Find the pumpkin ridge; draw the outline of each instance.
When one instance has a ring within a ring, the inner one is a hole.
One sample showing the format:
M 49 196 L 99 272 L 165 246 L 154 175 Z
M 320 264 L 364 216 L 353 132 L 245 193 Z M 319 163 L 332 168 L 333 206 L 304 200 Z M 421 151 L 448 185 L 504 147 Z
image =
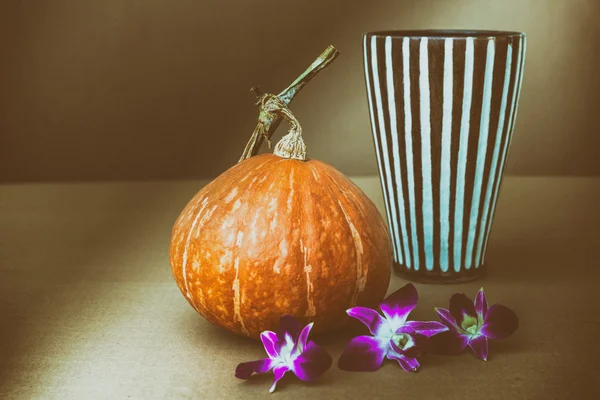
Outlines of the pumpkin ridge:
M 318 162 L 323 165 L 325 174 L 333 184 L 334 184 L 340 189 L 340 193 L 359 210 L 364 219 L 368 217 L 365 214 L 365 204 L 369 204 L 373 202 L 367 196 L 363 194 L 361 189 L 351 180 L 344 175 L 340 173 L 328 164 L 323 162 Z M 342 187 L 340 180 L 347 184 L 350 189 Z M 360 202 L 355 198 L 358 196 L 360 197 Z M 348 193 L 353 196 L 348 197 Z M 378 214 L 380 212 L 375 209 Z
M 340 201 L 338 199 L 338 203 L 343 213 L 350 230 L 355 247 L 356 259 L 356 287 L 351 302 L 351 306 L 355 306 L 359 295 L 365 289 L 368 271 L 368 265 L 365 272 L 363 269 L 363 260 L 364 248 L 360 234 L 351 220 L 350 217 Z
M 186 205 L 182 211 L 177 218 L 175 222 L 171 231 L 171 235 L 172 241 L 176 236 L 183 237 L 184 233 L 182 229 L 182 225 L 187 213 L 187 218 L 190 219 L 193 213 L 193 207 L 198 203 L 198 199 L 202 197 L 202 191 L 214 185 L 214 179 L 201 189 Z M 170 250 L 170 261 L 172 266 L 174 266 L 175 262 L 178 258 L 179 254 L 179 246 L 172 246 Z
M 310 168 L 311 173 L 314 179 L 315 184 L 319 184 L 319 179 L 316 174 L 317 174 L 316 164 L 317 162 L 313 160 L 308 160 L 308 162 L 306 163 Z
M 310 174 L 305 172 L 305 186 L 310 190 L 305 190 L 301 191 L 301 221 L 305 224 L 301 231 L 300 244 L 303 257 L 303 267 L 306 290 L 306 309 L 304 313 L 305 317 L 309 318 L 317 316 L 317 308 L 314 302 L 314 286 L 312 280 L 317 272 L 313 266 L 314 262 L 311 261 L 310 254 L 311 247 L 307 247 L 307 239 L 311 239 L 314 234 L 312 229 L 307 233 L 307 228 L 312 226 L 314 219 L 314 208 L 312 198 L 312 192 L 310 188 L 316 188 L 319 183 L 316 179 L 312 167 L 311 163 L 305 163 L 306 171 L 310 171 Z M 312 278 L 310 273 L 313 273 Z M 313 181 L 311 178 L 315 178 Z
M 201 208 L 196 214 L 193 221 L 190 229 L 187 234 L 187 238 L 184 247 L 182 258 L 182 274 L 184 285 L 186 292 L 186 297 L 190 298 L 191 296 L 187 280 L 187 270 L 188 252 L 192 235 L 195 227 L 209 201 L 208 197 L 204 197 Z
M 322 162 L 318 162 L 325 167 L 325 174 L 330 180 L 333 183 L 340 188 L 341 194 L 358 209 L 362 217 L 366 221 L 378 223 L 378 224 L 389 236 L 389 230 L 377 208 L 370 198 L 364 194 L 360 188 L 351 180 L 328 164 Z M 348 189 L 342 188 L 340 184 L 341 180 L 346 182 L 348 185 Z M 371 224 L 366 224 L 367 228 L 371 230 Z M 370 234 L 366 236 L 368 240 L 372 237 Z M 351 198 L 347 196 L 350 194 Z
M 357 185 L 344 175 L 328 164 L 321 161 L 316 161 L 315 170 L 319 165 L 323 173 L 338 189 L 340 194 L 350 204 L 359 211 L 362 220 L 359 225 L 366 227 L 365 235 L 360 235 L 361 239 L 368 243 L 367 249 L 375 248 L 379 247 L 372 239 L 377 236 L 376 230 L 371 228 L 373 223 L 381 222 L 378 227 L 384 232 L 384 240 L 389 240 L 389 232 L 386 225 L 382 221 L 382 217 L 375 205 L 362 191 Z M 368 265 L 365 274 L 365 283 L 369 278 L 369 272 L 374 276 L 370 279 L 377 278 L 378 268 L 372 268 Z M 342 187 L 342 183 L 347 184 L 347 188 Z M 357 283 L 359 281 L 357 276 Z M 362 256 L 368 258 L 367 256 Z
M 194 218 L 192 225 L 189 230 L 188 235 L 184 249 L 184 255 L 188 253 L 192 235 L 197 240 L 199 236 L 199 232 L 203 225 L 218 209 L 222 204 L 220 197 L 224 195 L 228 187 L 217 188 L 216 193 L 210 193 L 213 189 L 212 184 L 216 179 L 200 190 L 199 194 L 203 193 L 205 199 L 201 201 L 206 203 L 197 213 Z M 184 286 L 186 290 L 186 296 L 191 300 L 192 293 L 189 288 L 187 281 L 187 256 L 182 261 L 182 274 L 184 281 Z M 236 168 L 232 168 L 219 175 L 224 176 L 239 177 L 244 169 Z M 197 286 L 197 293 L 198 301 L 202 306 L 204 303 L 204 295 L 201 284 Z M 201 276 L 202 265 L 201 261 L 197 267 L 198 271 L 196 275 Z M 203 214 L 210 204 L 214 204 L 209 214 Z M 200 248 L 195 240 L 192 244 L 196 247 Z M 198 310 L 197 305 L 194 304 L 194 308 Z M 209 199 L 209 194 L 213 195 Z M 228 197 L 231 193 L 229 191 Z
M 234 309 L 234 320 L 239 322 L 241 331 L 248 336 L 256 330 L 253 326 L 252 320 L 248 323 L 248 316 L 255 307 L 251 302 L 245 305 L 245 296 L 246 286 L 255 284 L 252 280 L 251 274 L 254 272 L 252 264 L 261 261 L 251 254 L 252 242 L 256 241 L 259 248 L 263 246 L 256 233 L 256 225 L 260 216 L 264 214 L 267 209 L 263 204 L 268 204 L 268 199 L 274 196 L 279 197 L 280 190 L 277 186 L 278 178 L 278 170 L 276 166 L 280 160 L 277 156 L 269 154 L 249 158 L 264 157 L 267 161 L 259 164 L 250 174 L 259 178 L 255 181 L 247 182 L 239 186 L 239 193 L 237 199 L 248 205 L 244 213 L 236 216 L 242 222 L 237 225 L 237 230 L 243 234 L 234 251 L 239 252 L 234 260 L 234 269 L 236 273 L 233 284 L 234 296 L 232 300 Z M 260 197 L 255 197 L 255 193 L 261 193 Z
M 354 240 L 353 236 L 352 231 L 345 218 L 345 211 L 337 200 L 336 196 L 334 196 L 331 189 L 327 190 L 321 190 L 325 195 L 329 201 L 331 206 L 334 207 L 335 206 L 340 212 L 340 216 L 343 216 L 345 224 L 349 229 L 345 230 L 348 236 L 354 244 Z M 323 175 L 325 175 L 325 179 L 331 182 L 332 180 L 326 173 L 326 172 L 321 166 L 327 164 L 320 162 L 309 163 L 311 166 L 316 182 L 319 186 L 317 187 L 323 187 Z M 344 309 L 348 308 L 351 304 L 351 300 L 345 304 Z M 358 260 L 357 255 L 355 255 L 354 260 Z M 338 185 L 333 185 L 332 188 L 334 188 Z M 323 231 L 328 228 L 323 227 Z M 356 245 L 355 247 L 355 252 L 357 252 Z M 353 204 L 349 202 L 350 205 L 353 206 Z M 355 280 L 356 276 L 352 279 Z M 352 296 L 349 298 L 352 299 Z
M 242 332 L 249 336 L 249 333 L 245 325 L 244 320 L 241 315 L 241 295 L 240 290 L 239 267 L 239 252 L 237 256 L 234 260 L 235 277 L 233 282 L 234 300 L 233 298 L 234 306 L 234 321 L 239 321 Z M 243 231 L 238 231 L 236 242 L 236 248 L 239 248 L 243 239 Z
M 273 169 L 268 166 L 278 160 L 275 157 L 269 154 L 256 157 L 261 157 L 267 160 L 255 166 L 247 176 L 255 175 L 256 179 L 262 172 L 262 177 L 249 183 L 244 180 L 238 183 L 238 192 L 236 200 L 247 204 L 244 213 L 236 215 L 242 222 L 237 225 L 238 231 L 235 244 L 233 251 L 238 253 L 234 259 L 233 268 L 235 272 L 232 287 L 233 293 L 234 321 L 239 322 L 241 331 L 247 336 L 251 335 L 246 325 L 246 320 L 243 314 L 244 292 L 243 286 L 249 279 L 249 260 L 246 248 L 247 244 L 242 245 L 244 240 L 248 240 L 251 235 L 247 234 L 249 229 L 253 229 L 247 218 L 251 212 L 255 208 L 257 203 L 260 204 L 260 199 L 253 199 L 251 189 L 256 182 L 260 182 L 256 190 L 267 184 L 273 186 L 276 181 L 273 176 Z M 244 255 L 244 264 L 241 264 L 240 256 Z M 271 183 L 269 183 L 269 177 L 271 177 Z M 261 171 L 266 168 L 266 172 Z
M 272 162 L 272 158 L 271 157 L 267 157 L 255 156 L 256 159 L 266 158 L 266 160 L 258 165 L 254 166 L 253 170 L 247 173 L 245 177 L 239 180 L 240 184 L 241 183 L 245 182 L 248 177 L 254 174 L 256 170 L 259 170 L 267 164 L 268 164 Z M 248 189 L 252 186 L 250 185 L 249 184 Z
M 222 198 L 226 197 L 231 191 L 231 186 L 224 186 L 214 185 L 219 179 L 215 179 L 203 187 L 188 203 L 178 218 L 175 224 L 178 229 L 173 228 L 172 235 L 174 238 L 179 237 L 180 245 L 174 247 L 172 265 L 173 273 L 177 267 L 181 271 L 182 289 L 188 302 L 200 313 L 203 314 L 198 307 L 202 305 L 204 309 L 208 309 L 204 304 L 204 295 L 201 284 L 192 289 L 188 278 L 190 261 L 188 253 L 193 252 L 192 248 L 198 249 L 201 247 L 198 241 L 203 224 L 223 205 Z M 219 177 L 225 177 L 238 178 L 244 173 L 244 169 L 235 168 L 237 165 L 219 175 Z M 203 263 L 201 261 L 195 266 L 197 270 L 194 275 L 200 277 Z M 193 221 L 190 227 L 186 232 L 182 229 L 188 221 Z M 251 164 L 259 160 L 253 160 L 248 162 Z M 181 263 L 177 264 L 180 256 L 181 256 Z M 263 161 L 264 164 L 269 161 Z
M 219 204 L 216 204 L 209 210 L 204 213 L 200 219 L 197 226 L 196 225 L 195 231 L 194 238 L 198 239 L 202 228 L 207 220 L 209 220 L 219 207 Z M 201 286 L 197 288 L 198 296 L 198 300 L 201 305 L 204 306 L 204 294 Z M 197 275 L 200 276 L 202 272 L 202 263 L 198 261 L 197 270 Z M 194 229 L 192 226 L 190 229 L 190 233 L 194 233 Z

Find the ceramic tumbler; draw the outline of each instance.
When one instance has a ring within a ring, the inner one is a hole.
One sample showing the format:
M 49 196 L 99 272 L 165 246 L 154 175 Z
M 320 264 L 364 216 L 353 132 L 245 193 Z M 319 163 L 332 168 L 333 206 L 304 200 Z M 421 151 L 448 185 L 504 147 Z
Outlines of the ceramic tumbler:
M 525 34 L 516 32 L 490 31 L 434 31 L 386 31 L 365 33 L 363 39 L 364 67 L 372 131 L 393 246 L 395 271 L 408 279 L 425 282 L 455 282 L 475 279 L 486 274 L 485 254 L 516 117 L 522 79 L 526 48 Z

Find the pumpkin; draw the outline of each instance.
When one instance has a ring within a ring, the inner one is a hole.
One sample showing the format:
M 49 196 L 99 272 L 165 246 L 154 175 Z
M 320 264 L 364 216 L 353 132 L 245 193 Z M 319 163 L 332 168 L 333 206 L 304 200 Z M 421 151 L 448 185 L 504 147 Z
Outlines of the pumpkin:
M 301 134 L 301 128 L 288 109 L 279 109 L 292 125 L 291 131 L 278 143 L 273 154 L 253 156 L 236 164 L 199 191 L 184 209 L 173 227 L 170 254 L 172 273 L 181 291 L 191 306 L 212 323 L 239 334 L 257 338 L 263 330 L 276 330 L 281 315 L 290 314 L 303 323 L 315 322 L 315 332 L 339 328 L 347 322 L 346 309 L 359 305 L 374 307 L 383 299 L 388 287 L 392 261 L 391 240 L 383 218 L 371 200 L 350 180 L 331 166 L 321 161 L 306 159 L 306 149 Z

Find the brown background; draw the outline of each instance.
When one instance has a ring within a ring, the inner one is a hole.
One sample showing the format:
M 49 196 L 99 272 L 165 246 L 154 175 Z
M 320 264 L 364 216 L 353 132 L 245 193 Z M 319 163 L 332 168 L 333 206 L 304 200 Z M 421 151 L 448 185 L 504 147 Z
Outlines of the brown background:
M 600 124 L 598 120 L 600 79 L 597 72 L 600 55 L 600 0 L 525 0 L 487 1 L 446 0 L 324 1 L 113 0 L 95 1 L 69 0 L 26 1 L 0 1 L 0 181 L 53 181 L 214 177 L 236 161 L 252 131 L 257 116 L 249 89 L 253 84 L 275 93 L 284 88 L 329 44 L 334 44 L 343 54 L 302 92 L 292 107 L 304 127 L 310 156 L 329 162 L 349 175 L 375 174 L 376 166 L 369 124 L 362 68 L 361 34 L 369 30 L 427 28 L 481 28 L 525 31 L 528 36 L 528 50 L 520 108 L 507 172 L 515 174 L 599 175 Z

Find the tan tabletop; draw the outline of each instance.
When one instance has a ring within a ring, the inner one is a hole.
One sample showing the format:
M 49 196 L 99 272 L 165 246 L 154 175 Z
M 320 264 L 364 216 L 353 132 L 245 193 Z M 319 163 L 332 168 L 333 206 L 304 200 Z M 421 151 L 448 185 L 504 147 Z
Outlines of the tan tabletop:
M 202 182 L 150 182 L 142 183 L 52 184 L 0 185 L 0 399 L 238 399 L 267 398 L 272 374 L 245 382 L 233 377 L 237 363 L 265 357 L 260 343 L 236 336 L 209 324 L 188 305 L 171 277 L 167 254 L 171 227 L 182 207 L 201 186 Z M 434 319 L 433 305 L 445 307 L 453 292 L 464 292 L 471 297 L 484 285 L 490 303 L 499 302 L 515 310 L 520 319 L 520 329 L 506 341 L 490 343 L 490 361 L 482 362 L 468 352 L 452 357 L 429 354 L 421 358 L 422 370 L 416 374 L 405 373 L 393 361 L 387 361 L 378 373 L 351 373 L 338 370 L 335 364 L 319 381 L 308 385 L 286 375 L 273 398 L 372 399 L 533 399 L 600 398 L 600 289 L 600 178 L 542 178 L 508 177 L 505 181 L 486 258 L 490 272 L 484 280 L 458 285 L 416 285 L 421 299 L 411 318 Z M 358 323 L 352 329 L 315 338 L 337 359 L 350 336 L 364 332 Z M 356 178 L 357 182 L 382 209 L 381 190 L 377 178 Z M 395 276 L 390 285 L 391 292 L 405 283 Z

